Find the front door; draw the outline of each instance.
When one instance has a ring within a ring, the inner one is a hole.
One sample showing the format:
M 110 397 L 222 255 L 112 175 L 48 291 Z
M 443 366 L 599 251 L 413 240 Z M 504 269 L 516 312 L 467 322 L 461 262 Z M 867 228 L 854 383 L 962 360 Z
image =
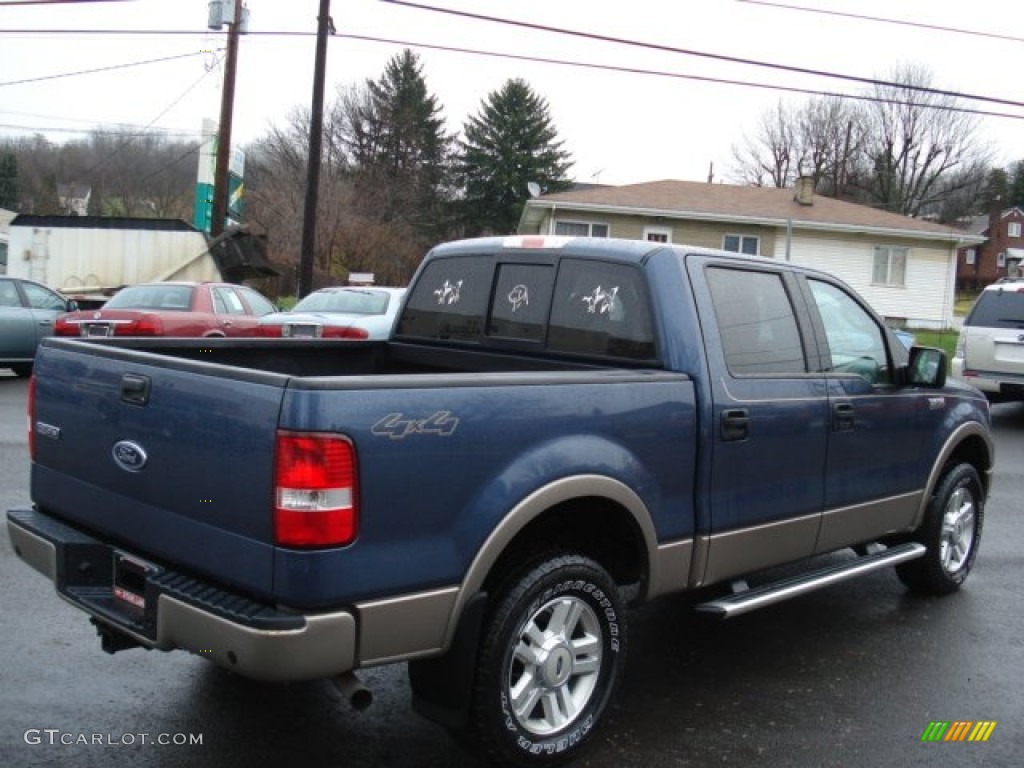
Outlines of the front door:
M 876 317 L 840 285 L 822 280 L 807 280 L 824 331 L 823 356 L 826 364 L 830 411 L 829 445 L 825 492 L 825 511 L 817 551 L 824 552 L 879 537 L 910 524 L 921 501 L 920 441 L 913 436 L 920 433 L 924 399 L 895 385 L 893 355 L 888 336 Z

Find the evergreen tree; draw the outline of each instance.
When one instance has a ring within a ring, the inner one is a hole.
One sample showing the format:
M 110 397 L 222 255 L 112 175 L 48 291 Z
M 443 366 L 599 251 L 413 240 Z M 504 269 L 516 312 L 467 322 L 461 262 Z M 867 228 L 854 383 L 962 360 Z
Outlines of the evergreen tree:
M 1007 207 L 1024 207 L 1024 160 L 1020 160 L 1010 166 L 1007 195 Z
M 515 232 L 526 200 L 529 196 L 528 184 L 534 182 L 545 192 L 564 191 L 573 185 L 567 174 L 572 164 L 571 155 L 565 151 L 552 122 L 546 100 L 534 93 L 523 79 L 509 79 L 499 91 L 492 92 L 482 104 L 480 112 L 465 123 L 459 163 L 459 174 L 464 192 L 462 207 L 464 225 L 467 234 L 509 234 Z
M 994 205 L 1001 209 L 1009 207 L 1009 178 L 1006 169 L 993 167 L 989 169 L 984 190 L 984 205 L 977 210 L 979 214 L 987 215 L 990 208 Z
M 16 156 L 12 153 L 3 153 L 0 157 L 0 209 L 15 211 L 19 209 L 18 188 L 18 172 Z
M 381 78 L 375 82 L 367 81 L 365 94 L 352 94 L 343 106 L 343 140 L 349 150 L 358 204 L 362 212 L 376 221 L 407 226 L 427 242 L 438 239 L 444 228 L 444 210 L 451 193 L 450 173 L 452 138 L 444 131 L 444 119 L 437 98 L 428 92 L 418 57 L 406 49 L 389 61 Z

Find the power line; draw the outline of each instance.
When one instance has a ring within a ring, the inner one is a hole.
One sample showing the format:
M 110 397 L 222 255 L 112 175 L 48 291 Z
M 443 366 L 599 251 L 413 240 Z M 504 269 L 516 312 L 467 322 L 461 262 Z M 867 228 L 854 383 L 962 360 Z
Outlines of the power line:
M 424 5 L 403 0 L 380 0 L 385 2 L 414 8 L 577 37 L 747 65 L 878 86 L 1011 106 L 1024 107 L 1024 102 L 870 78 L 693 50 L 542 25 Z M 530 61 L 578 65 L 572 62 L 470 49 L 451 46 L 445 46 L 337 32 L 333 37 L 414 47 Z M 0 35 L 15 34 L 68 35 L 77 34 L 120 35 L 209 35 L 207 31 L 184 30 L 48 29 L 19 29 L 15 30 L 0 30 Z M 315 33 L 296 31 L 261 31 L 249 30 L 247 37 L 313 37 Z M 720 82 L 803 93 L 820 93 L 811 89 L 789 88 L 724 80 Z M 977 114 L 1004 117 L 1018 117 L 999 113 L 977 112 Z M 619 71 L 630 72 L 631 68 L 622 67 Z M 589 65 L 595 68 L 605 68 L 605 65 Z M 655 72 L 660 75 L 671 76 L 667 73 Z M 715 83 L 714 77 L 705 79 Z
M 595 41 L 606 42 L 721 61 L 821 77 L 836 79 L 876 86 L 897 88 L 931 94 L 1020 107 L 1024 107 L 1024 102 L 956 92 L 871 78 L 849 75 L 797 66 L 780 64 L 653 43 L 567 29 L 563 28 L 434 6 L 403 0 L 379 0 L 385 3 L 510 26 L 571 36 Z
M 153 59 L 71 72 L 48 75 L 12 81 L 0 82 L 0 87 L 25 84 L 74 76 L 92 74 L 123 69 L 181 59 L 199 55 L 206 55 L 207 51 L 199 51 Z
M 143 128 L 138 131 L 133 132 L 122 130 L 95 128 L 77 128 L 52 126 L 29 125 L 10 123 L 0 123 L 0 129 L 13 130 L 22 132 L 29 131 L 37 133 L 63 133 L 81 135 L 90 135 L 124 137 L 130 137 L 134 138 L 145 135 L 152 135 L 153 131 Z M 198 131 L 172 130 L 157 128 L 161 135 L 169 137 L 190 138 L 195 138 L 202 134 Z
M 1004 40 L 1015 42 L 1024 42 L 1024 38 L 994 33 L 902 20 L 878 17 L 803 6 L 760 0 L 736 0 L 739 2 L 775 8 L 849 18 L 910 27 Z
M 374 43 L 405 46 L 423 49 L 553 65 L 648 76 L 653 76 L 806 95 L 916 107 L 981 116 L 1022 120 L 1024 115 L 962 107 L 931 104 L 864 94 L 855 94 L 761 82 L 696 75 L 660 70 L 595 63 L 508 53 L 455 46 L 422 43 L 372 36 L 338 33 L 336 37 Z M 68 129 L 53 128 L 42 131 L 88 133 L 92 131 L 72 131 Z M 142 129 L 144 133 L 158 117 Z M 9 125 L 1 127 L 17 128 Z M 68 73 L 68 77 L 77 73 Z
M 852 94 L 768 83 L 688 74 L 660 70 L 585 62 L 491 51 L 454 46 L 410 42 L 378 37 L 338 33 L 338 37 L 425 49 L 467 54 L 545 64 L 550 64 L 624 73 L 655 76 L 794 93 L 810 95 L 834 97 L 843 99 L 895 104 L 976 115 L 1014 119 L 1024 119 L 1024 114 L 1017 114 L 987 111 L 965 107 L 930 104 L 862 94 Z
M 144 127 L 143 131 L 147 131 L 153 124 L 167 113 L 200 84 L 210 73 L 212 69 L 203 72 L 205 73 L 193 83 L 163 110 L 149 123 Z M 127 138 L 117 146 L 105 157 L 101 159 L 86 171 L 84 175 L 89 175 L 93 173 L 112 159 L 115 155 L 126 147 L 140 136 L 147 134 L 143 133 Z
M 123 2 L 131 0 L 0 0 L 0 8 L 8 6 L 48 5 L 68 4 L 72 4 L 94 2 Z

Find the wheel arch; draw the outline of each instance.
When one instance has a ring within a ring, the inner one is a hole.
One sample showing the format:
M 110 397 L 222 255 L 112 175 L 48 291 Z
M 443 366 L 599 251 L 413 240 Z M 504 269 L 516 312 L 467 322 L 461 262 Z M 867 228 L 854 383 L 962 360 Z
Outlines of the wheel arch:
M 493 607 L 490 596 L 503 587 L 506 582 L 543 557 L 570 551 L 590 557 L 604 568 L 617 584 L 637 584 L 635 599 L 642 599 L 658 591 L 658 549 L 655 529 L 649 511 L 639 496 L 622 482 L 602 475 L 580 475 L 555 480 L 530 494 L 503 517 L 480 548 L 467 571 L 451 609 L 441 655 L 410 661 L 409 668 L 414 710 L 456 732 L 466 726 L 482 627 Z M 578 525 L 584 514 L 589 524 L 581 535 Z
M 922 523 L 926 509 L 947 466 L 953 463 L 965 462 L 974 466 L 982 483 L 984 495 L 987 497 L 990 488 L 994 459 L 994 447 L 991 437 L 981 424 L 973 422 L 960 425 L 949 437 L 934 462 L 913 524 L 913 529 L 918 528 Z
M 505 515 L 480 548 L 466 572 L 450 619 L 446 647 L 450 641 L 464 606 L 477 593 L 494 588 L 508 570 L 522 566 L 523 560 L 558 549 L 575 551 L 589 556 L 602 564 L 619 584 L 640 584 L 639 598 L 643 598 L 650 590 L 653 566 L 657 557 L 657 536 L 650 513 L 640 497 L 620 481 L 602 475 L 578 475 L 554 481 L 530 494 Z M 577 529 L 585 511 L 587 524 Z

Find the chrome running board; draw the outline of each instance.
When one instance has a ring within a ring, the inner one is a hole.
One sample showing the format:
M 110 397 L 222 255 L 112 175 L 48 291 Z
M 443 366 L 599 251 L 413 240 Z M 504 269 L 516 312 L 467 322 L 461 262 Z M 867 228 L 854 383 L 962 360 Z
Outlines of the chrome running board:
M 717 615 L 721 618 L 729 618 L 862 575 L 923 556 L 927 550 L 921 543 L 911 542 L 858 557 L 854 560 L 829 566 L 803 574 L 749 589 L 741 583 L 738 590 L 731 595 L 696 605 L 697 610 Z

